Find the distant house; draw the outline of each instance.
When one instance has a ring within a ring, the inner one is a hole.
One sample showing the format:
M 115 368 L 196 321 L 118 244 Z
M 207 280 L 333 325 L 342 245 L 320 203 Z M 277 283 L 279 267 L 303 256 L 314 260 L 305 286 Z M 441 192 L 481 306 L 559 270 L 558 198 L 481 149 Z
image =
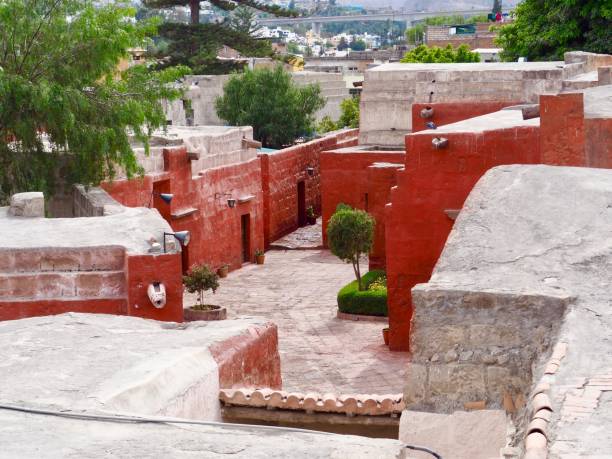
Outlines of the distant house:
M 462 44 L 468 45 L 471 49 L 482 48 L 495 48 L 494 40 L 497 35 L 497 31 L 489 31 L 491 23 L 487 22 L 485 23 L 435 26 L 431 25 L 427 26 L 425 32 L 424 41 L 426 45 L 431 46 L 445 47 L 450 44 L 456 47 Z

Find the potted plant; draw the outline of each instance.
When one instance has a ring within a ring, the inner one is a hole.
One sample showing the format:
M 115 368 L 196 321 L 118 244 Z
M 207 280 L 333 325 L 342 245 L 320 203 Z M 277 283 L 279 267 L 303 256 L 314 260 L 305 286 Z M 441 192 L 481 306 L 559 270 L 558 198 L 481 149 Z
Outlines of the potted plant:
M 228 274 L 229 270 L 229 265 L 225 264 L 218 268 L 217 273 L 218 274 L 220 278 L 226 278 Z
M 264 251 L 260 250 L 261 249 L 256 249 L 255 253 L 256 263 L 259 265 L 263 265 L 265 261 L 265 255 Z
M 184 318 L 186 321 L 207 320 L 220 320 L 225 319 L 227 314 L 226 309 L 216 305 L 204 304 L 204 292 L 211 289 L 214 294 L 219 286 L 218 280 L 219 276 L 206 265 L 201 265 L 194 265 L 187 274 L 183 278 L 183 283 L 186 289 L 190 293 L 197 293 L 197 303 L 184 310 Z
M 317 217 L 314 211 L 314 210 L 313 206 L 309 206 L 306 210 L 306 218 L 307 224 L 312 225 L 316 224 Z

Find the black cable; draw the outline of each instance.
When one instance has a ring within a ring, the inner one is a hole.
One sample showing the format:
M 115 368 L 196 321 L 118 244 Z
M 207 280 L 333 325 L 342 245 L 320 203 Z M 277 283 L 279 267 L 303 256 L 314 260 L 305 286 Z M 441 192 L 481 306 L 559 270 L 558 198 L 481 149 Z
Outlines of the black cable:
M 286 427 L 244 424 L 224 423 L 212 421 L 203 421 L 179 419 L 148 418 L 144 417 L 117 415 L 103 415 L 79 413 L 31 408 L 20 406 L 4 404 L 0 404 L 0 410 L 14 411 L 29 414 L 33 414 L 58 417 L 70 419 L 93 421 L 141 424 L 175 424 L 202 425 L 226 428 L 239 428 L 273 430 L 282 430 L 290 432 L 312 434 L 336 435 L 328 432 Z M 437 459 L 442 459 L 442 456 L 427 448 L 419 446 L 409 445 L 403 445 L 407 449 L 429 453 Z
M 437 459 L 442 459 L 442 456 L 432 450 L 429 449 L 425 447 L 410 445 L 405 445 L 405 448 L 412 450 L 424 452 L 428 453 L 435 457 Z

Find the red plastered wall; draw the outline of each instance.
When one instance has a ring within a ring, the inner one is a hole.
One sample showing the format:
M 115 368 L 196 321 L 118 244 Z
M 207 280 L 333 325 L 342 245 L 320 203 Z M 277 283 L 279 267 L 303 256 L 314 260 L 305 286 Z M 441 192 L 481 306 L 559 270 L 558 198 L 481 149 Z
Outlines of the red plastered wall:
M 353 146 L 357 144 L 357 130 L 351 130 L 271 153 L 260 153 L 262 164 L 262 187 L 264 194 L 264 235 L 266 247 L 272 242 L 297 229 L 299 225 L 298 218 L 298 194 L 297 189 L 299 181 L 304 181 L 306 193 L 306 207 L 313 206 L 317 215 L 321 213 L 321 197 L 320 156 L 322 151 L 336 148 Z M 314 167 L 314 176 L 308 176 L 307 167 Z
M 403 168 L 403 164 L 399 165 L 379 165 L 368 166 L 367 171 L 368 203 L 368 212 L 376 219 L 376 227 L 373 246 L 369 256 L 369 269 L 386 269 L 386 243 L 385 236 L 386 220 L 385 222 L 386 205 L 390 202 L 391 190 L 397 183 L 397 175 L 400 168 Z
M 368 210 L 369 206 L 368 171 L 368 167 L 377 162 L 403 163 L 405 159 L 405 153 L 401 151 L 370 151 L 340 152 L 336 150 L 325 152 L 321 156 L 321 187 L 322 205 L 323 237 L 324 245 L 328 244 L 326 235 L 327 223 L 335 211 L 338 204 L 343 203 L 359 209 Z
M 585 136 L 583 94 L 579 93 L 571 93 L 558 95 L 540 95 L 541 142 L 542 160 L 544 164 L 567 166 L 582 166 L 587 164 L 585 149 Z
M 505 107 L 521 104 L 521 102 L 482 101 L 482 102 L 433 103 L 416 103 L 412 105 L 412 132 L 417 132 L 428 129 L 425 124 L 430 121 L 439 126 L 449 124 L 498 111 Z M 434 112 L 432 118 L 421 118 L 421 110 L 427 107 L 433 108 Z
M 589 167 L 602 168 L 612 168 L 612 118 L 598 119 L 597 118 L 591 119 L 587 118 L 585 120 L 585 151 L 587 163 Z
M 441 253 L 454 221 L 446 215 L 445 210 L 461 209 L 466 198 L 480 177 L 491 167 L 506 164 L 536 164 L 540 162 L 540 148 L 539 129 L 535 127 L 519 127 L 510 129 L 472 133 L 452 133 L 445 135 L 449 140 L 448 149 L 436 150 L 431 145 L 434 134 L 407 135 L 406 140 L 407 153 L 405 171 L 398 173 L 398 187 L 392 191 L 392 205 L 386 208 L 386 242 L 390 332 L 390 349 L 395 350 L 407 350 L 412 312 L 411 289 L 418 283 L 427 281 Z

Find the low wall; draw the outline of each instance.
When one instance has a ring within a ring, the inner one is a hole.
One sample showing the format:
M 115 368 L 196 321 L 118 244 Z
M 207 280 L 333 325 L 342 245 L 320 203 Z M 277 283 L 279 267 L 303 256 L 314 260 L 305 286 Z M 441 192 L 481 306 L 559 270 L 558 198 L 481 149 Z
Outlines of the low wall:
M 453 103 L 454 102 L 442 103 L 414 103 L 412 106 L 412 132 L 417 132 L 428 129 L 425 123 L 432 122 L 437 126 L 440 126 L 495 112 L 509 106 L 521 104 L 519 101 L 514 102 L 510 101 L 485 101 L 469 101 Z M 421 111 L 426 108 L 433 108 L 433 115 L 430 119 L 421 117 Z

